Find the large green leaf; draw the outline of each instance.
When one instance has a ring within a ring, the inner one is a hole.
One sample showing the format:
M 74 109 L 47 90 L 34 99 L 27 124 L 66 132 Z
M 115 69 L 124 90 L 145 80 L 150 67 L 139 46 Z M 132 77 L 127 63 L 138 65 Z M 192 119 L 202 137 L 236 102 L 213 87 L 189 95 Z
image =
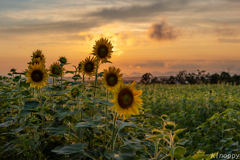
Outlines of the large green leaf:
M 51 151 L 58 154 L 70 154 L 77 153 L 81 152 L 79 153 L 83 152 L 83 148 L 88 146 L 87 145 L 86 143 L 79 143 L 75 144 L 62 146 L 59 146 L 53 150 Z
M 83 122 L 77 123 L 75 127 L 98 127 L 99 124 L 100 126 L 101 122 L 102 121 L 98 121 L 97 120 L 93 121 Z

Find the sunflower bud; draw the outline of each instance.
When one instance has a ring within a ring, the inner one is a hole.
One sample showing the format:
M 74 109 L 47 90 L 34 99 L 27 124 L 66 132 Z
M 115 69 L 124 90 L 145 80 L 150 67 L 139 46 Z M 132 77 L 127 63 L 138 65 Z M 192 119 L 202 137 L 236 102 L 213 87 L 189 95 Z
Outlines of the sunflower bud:
M 67 61 L 66 57 L 61 56 L 58 61 L 62 64 L 63 64 L 63 65 L 67 63 Z

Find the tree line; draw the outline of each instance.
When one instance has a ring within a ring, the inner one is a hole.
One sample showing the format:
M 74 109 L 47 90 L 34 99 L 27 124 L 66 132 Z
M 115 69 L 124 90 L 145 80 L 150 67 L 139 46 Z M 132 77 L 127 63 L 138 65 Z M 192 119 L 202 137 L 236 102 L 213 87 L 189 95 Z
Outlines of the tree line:
M 221 74 L 216 73 L 211 75 L 210 74 L 208 71 L 207 75 L 205 70 L 199 71 L 201 70 L 196 70 L 198 71 L 197 75 L 196 73 L 187 73 L 187 71 L 185 70 L 183 71 L 179 71 L 179 73 L 175 76 L 171 76 L 168 78 L 164 78 L 152 77 L 154 76 L 150 73 L 146 73 L 143 75 L 142 75 L 140 83 L 148 84 L 153 83 L 172 84 L 212 84 L 223 83 L 227 84 L 228 83 L 233 85 L 234 84 L 239 85 L 240 83 L 240 75 L 236 75 L 235 73 L 232 77 L 228 72 L 223 71 Z

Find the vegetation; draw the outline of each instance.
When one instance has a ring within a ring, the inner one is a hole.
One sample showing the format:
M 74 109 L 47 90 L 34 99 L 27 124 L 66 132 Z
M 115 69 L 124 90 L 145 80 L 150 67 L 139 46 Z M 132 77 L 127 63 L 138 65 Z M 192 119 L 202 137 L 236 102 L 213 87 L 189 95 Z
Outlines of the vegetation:
M 113 45 L 106 39 L 99 39 L 93 48 L 93 57 L 89 56 L 75 67 L 75 71 L 66 71 L 64 66 L 69 64 L 66 57 L 60 57 L 57 63 L 53 63 L 48 71 L 45 65 L 45 57 L 40 50 L 33 52 L 32 59 L 26 72 L 18 72 L 13 68 L 7 76 L 0 77 L 0 144 L 0 159 L 22 160 L 20 159 L 61 160 L 68 159 L 75 160 L 79 159 L 86 160 L 108 160 L 145 160 L 149 159 L 154 160 L 173 159 L 190 160 L 211 159 L 211 155 L 219 153 L 228 154 L 240 154 L 240 118 L 239 87 L 235 85 L 224 84 L 178 85 L 151 84 L 147 85 L 133 83 L 129 85 L 122 83 L 122 76 L 120 68 L 111 67 L 98 74 L 99 66 L 110 62 Z M 67 73 L 72 73 L 73 82 L 64 81 L 63 76 Z M 144 82 L 149 84 L 152 77 L 149 73 L 144 76 Z M 84 82 L 85 77 L 96 77 L 94 82 Z M 47 80 L 48 75 L 54 80 L 50 85 Z M 177 80 L 184 82 L 183 76 L 179 76 Z
M 207 74 L 204 73 L 207 71 L 203 70 L 204 71 L 197 70 L 198 72 L 197 74 L 193 73 L 186 73 L 186 70 L 182 71 L 181 71 L 175 76 L 171 76 L 168 78 L 163 78 L 153 77 L 151 73 L 147 73 L 142 76 L 141 79 L 141 83 L 147 84 L 152 83 L 174 84 L 178 83 L 179 84 L 209 84 L 226 83 L 239 85 L 240 83 L 240 75 L 236 75 L 235 73 L 232 77 L 229 75 L 229 73 L 223 71 L 220 75 L 217 73 L 210 75 L 209 73 Z

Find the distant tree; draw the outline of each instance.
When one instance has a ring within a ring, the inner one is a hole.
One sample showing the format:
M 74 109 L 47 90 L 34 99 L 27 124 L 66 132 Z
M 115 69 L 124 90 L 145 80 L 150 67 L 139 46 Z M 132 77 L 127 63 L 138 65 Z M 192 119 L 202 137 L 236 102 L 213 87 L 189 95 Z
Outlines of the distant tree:
M 141 82 L 146 84 L 150 83 L 151 78 L 153 77 L 151 73 L 145 73 L 141 78 Z
M 231 75 L 230 77 L 229 73 L 223 71 L 221 74 L 220 78 L 221 82 L 226 82 L 224 83 L 231 82 Z
M 218 82 L 219 80 L 220 82 L 220 75 L 216 73 L 210 76 L 210 83 L 213 84 L 217 84 Z
M 159 83 L 159 81 L 157 77 L 155 77 L 151 79 L 151 83 Z

